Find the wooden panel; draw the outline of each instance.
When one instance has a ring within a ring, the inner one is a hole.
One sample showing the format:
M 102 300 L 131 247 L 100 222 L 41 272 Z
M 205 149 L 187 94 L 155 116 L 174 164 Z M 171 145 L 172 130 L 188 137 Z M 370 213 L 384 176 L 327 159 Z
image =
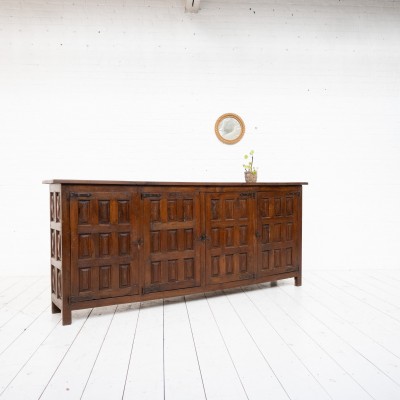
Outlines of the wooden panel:
M 205 267 L 206 273 L 206 284 L 213 284 L 252 278 L 254 273 L 254 237 L 255 229 L 254 225 L 255 213 L 255 193 L 247 193 L 234 192 L 230 193 L 223 193 L 207 194 L 205 207 L 206 211 L 206 263 Z
M 258 218 L 257 235 L 258 239 L 257 244 L 257 276 L 263 276 L 299 270 L 300 265 L 299 242 L 299 206 L 300 192 L 291 190 L 279 190 L 281 191 L 259 192 L 257 196 L 257 214 Z
M 90 216 L 90 202 L 86 200 L 82 200 L 78 201 L 78 224 L 80 225 L 89 224 Z
M 118 200 L 117 204 L 118 206 L 118 224 L 129 224 L 130 220 L 130 209 L 129 204 L 131 203 L 127 200 Z
M 55 194 L 54 192 L 50 192 L 50 221 L 55 221 Z
M 59 192 L 55 192 L 55 218 L 56 222 L 60 222 L 61 220 L 61 193 Z
M 120 264 L 119 267 L 119 288 L 125 288 L 131 285 L 131 280 L 130 273 L 131 267 L 130 269 L 130 264 Z
M 117 192 L 86 192 L 84 198 L 78 194 L 70 199 L 71 229 L 71 248 L 72 302 L 137 294 L 139 293 L 139 278 L 138 267 L 139 253 L 138 228 L 139 224 L 138 217 L 140 213 L 139 206 L 139 197 L 137 193 Z M 138 243 L 138 246 L 132 246 L 132 241 Z
M 144 257 L 144 293 L 174 290 L 189 287 L 199 286 L 201 282 L 200 268 L 201 264 L 200 252 L 203 245 L 198 239 L 200 235 L 200 200 L 197 192 L 188 192 L 178 193 L 161 191 L 158 193 L 146 194 L 143 201 Z

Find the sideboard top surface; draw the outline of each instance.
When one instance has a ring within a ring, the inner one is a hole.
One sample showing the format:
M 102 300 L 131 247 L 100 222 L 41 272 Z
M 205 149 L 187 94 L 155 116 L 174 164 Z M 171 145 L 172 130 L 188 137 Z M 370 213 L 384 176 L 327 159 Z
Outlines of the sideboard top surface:
M 162 182 L 140 181 L 122 181 L 100 180 L 78 180 L 58 179 L 42 180 L 42 184 L 54 184 L 77 185 L 120 185 L 143 186 L 149 185 L 152 186 L 207 186 L 211 187 L 232 186 L 242 187 L 253 186 L 291 186 L 308 185 L 308 182 L 259 182 L 255 183 L 235 182 Z

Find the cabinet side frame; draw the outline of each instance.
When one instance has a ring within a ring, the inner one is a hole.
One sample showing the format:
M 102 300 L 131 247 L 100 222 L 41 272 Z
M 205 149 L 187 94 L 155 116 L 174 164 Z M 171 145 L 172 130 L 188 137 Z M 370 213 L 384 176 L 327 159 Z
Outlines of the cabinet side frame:
M 302 191 L 302 187 L 301 184 L 298 188 L 300 194 L 299 198 L 298 211 L 298 235 L 299 235 L 297 244 L 298 248 L 299 265 L 298 274 L 294 279 L 295 281 L 295 286 L 302 286 L 302 198 L 303 196 Z
M 70 325 L 72 321 L 72 314 L 69 301 L 71 288 L 71 278 L 70 263 L 71 245 L 70 238 L 71 234 L 70 229 L 70 216 L 69 195 L 69 191 L 67 185 L 61 185 L 62 229 L 62 310 L 61 308 L 62 316 L 62 325 Z

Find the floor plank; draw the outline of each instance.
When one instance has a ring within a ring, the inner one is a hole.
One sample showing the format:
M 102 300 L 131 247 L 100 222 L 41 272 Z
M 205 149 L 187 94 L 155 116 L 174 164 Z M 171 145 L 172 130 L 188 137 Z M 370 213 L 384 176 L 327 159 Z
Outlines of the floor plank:
M 251 326 L 255 329 L 260 329 L 260 317 L 265 320 L 270 327 L 269 329 L 275 331 L 297 359 L 295 363 L 289 364 L 291 369 L 286 369 L 287 373 L 285 375 L 285 362 L 282 368 L 282 381 L 291 398 L 301 397 L 307 400 L 308 392 L 308 386 L 316 386 L 316 381 L 325 392 L 322 396 L 340 400 L 344 398 L 365 399 L 371 398 L 345 370 L 303 329 L 291 318 L 286 311 L 267 297 L 264 289 L 258 290 L 245 289 L 244 294 L 248 297 L 248 301 L 252 301 L 257 309 L 253 324 L 247 318 L 246 307 L 243 310 L 246 326 Z M 290 380 L 293 375 L 297 376 L 298 369 L 304 373 L 298 377 L 300 383 Z M 268 288 L 271 296 L 276 296 L 277 288 Z M 259 337 L 270 337 L 271 335 L 260 332 Z M 315 398 L 320 398 L 321 394 L 317 393 Z M 271 351 L 267 346 L 266 351 Z
M 398 357 L 400 357 L 399 324 L 389 315 L 376 308 L 371 306 L 355 296 L 345 288 L 335 283 L 330 279 L 326 279 L 315 275 L 309 278 L 309 284 L 321 288 L 324 292 L 337 300 L 343 306 L 340 307 L 341 315 L 347 321 L 355 325 L 363 332 L 389 350 Z
M 339 285 L 344 288 L 351 288 L 352 295 L 357 297 L 369 305 L 388 314 L 400 323 L 400 312 L 399 303 L 400 297 L 398 289 L 396 293 L 391 291 L 390 286 L 384 284 L 384 289 L 380 288 L 381 285 L 377 282 L 373 282 L 365 276 L 359 275 L 354 275 L 354 273 L 345 274 L 334 272 L 329 277 L 340 284 Z
M 277 290 L 273 297 L 269 291 L 264 292 L 269 299 L 275 302 L 279 302 L 280 307 L 288 313 L 294 321 L 316 340 L 323 349 L 340 365 L 375 399 L 396 399 L 400 398 L 400 387 L 349 344 L 344 337 L 338 335 L 330 329 L 324 321 L 319 319 L 314 316 L 301 305 L 301 290 L 299 295 L 294 299 Z
M 81 330 L 91 310 L 82 310 L 73 313 L 74 321 L 73 325 L 63 326 L 59 323 L 49 335 L 39 346 L 26 363 L 21 365 L 21 368 L 13 379 L 9 383 L 1 398 L 12 400 L 18 399 L 31 400 L 39 399 L 65 355 Z
M 80 331 L 79 335 L 74 341 L 65 356 L 57 367 L 54 374 L 45 389 L 40 398 L 51 400 L 56 399 L 60 400 L 65 399 L 79 399 L 82 395 L 89 376 L 97 357 L 107 331 L 114 315 L 117 306 L 111 306 L 107 307 L 101 307 L 94 309 Z
M 254 337 L 246 327 L 241 318 L 248 318 L 256 313 L 250 302 L 245 303 L 246 312 L 246 316 L 242 315 L 235 310 L 235 306 L 241 310 L 241 304 L 235 300 L 235 297 L 241 297 L 241 301 L 246 301 L 245 296 L 241 296 L 242 293 L 232 293 L 228 297 L 223 294 L 207 294 L 208 302 L 222 337 L 228 350 L 247 395 L 248 399 L 265 399 L 265 387 L 268 387 L 268 394 L 274 399 L 283 399 L 287 400 L 289 397 L 285 391 L 279 379 L 272 369 L 270 363 L 270 351 L 266 354 L 262 350 L 262 343 L 258 344 Z M 266 336 L 256 338 L 264 342 Z M 284 354 L 280 353 L 279 357 L 284 358 Z M 295 373 L 301 375 L 300 370 Z M 251 364 L 248 363 L 250 358 Z M 267 341 L 271 344 L 271 340 Z
M 346 339 L 347 342 L 363 356 L 389 377 L 400 385 L 400 359 L 384 347 L 355 325 L 345 320 L 341 315 L 341 310 L 344 306 L 339 304 L 332 298 L 323 291 L 312 285 L 310 285 L 302 292 L 302 306 L 306 308 L 312 315 L 321 320 L 334 332 L 338 335 Z M 292 287 L 283 285 L 282 290 L 294 299 L 297 299 Z M 346 304 L 346 309 L 350 306 Z
M 1 295 L 4 291 L 9 290 L 14 286 L 17 284 L 20 279 L 20 277 L 0 276 L 0 297 L 1 299 Z M 0 303 L 1 305 L 1 300 Z
M 207 301 L 203 295 L 187 296 L 187 306 L 195 344 L 202 374 L 207 400 L 234 400 L 248 399 L 241 380 L 223 340 Z
M 20 335 L 0 354 L 0 394 L 20 371 L 22 366 L 24 366 L 37 350 L 43 342 L 51 333 L 60 322 L 60 315 L 51 314 L 50 307 L 47 307 L 33 323 Z
M 198 361 L 187 310 L 184 298 L 179 297 L 173 299 L 165 300 L 164 307 L 164 358 L 165 380 L 165 399 L 170 400 L 202 400 L 206 398 L 200 368 Z
M 163 353 L 164 349 L 163 325 L 164 321 L 163 304 L 163 300 L 156 300 L 147 302 L 142 304 L 139 314 L 135 337 L 132 349 L 132 353 L 127 376 L 123 398 L 128 399 L 155 400 L 164 399 L 164 357 Z
M 124 388 L 133 342 L 135 335 L 140 304 L 138 303 L 130 303 L 132 304 L 120 305 L 118 307 L 111 324 L 106 335 L 100 351 L 90 375 L 83 393 L 82 399 L 94 399 L 100 397 L 107 399 L 122 399 Z
M 20 277 L 18 281 L 12 284 L 3 290 L 0 294 L 0 310 L 2 310 L 6 307 L 17 308 L 19 307 L 13 307 L 13 304 L 17 304 L 22 301 L 20 299 L 23 301 L 27 292 L 29 292 L 31 287 L 36 285 L 35 284 L 44 280 L 44 277 Z
M 48 295 L 49 288 L 46 284 L 44 288 L 40 285 L 35 285 L 36 292 L 31 292 L 30 299 L 25 297 L 24 305 L 26 306 L 21 305 L 21 309 L 4 308 L 0 314 L 0 320 L 4 321 L 0 328 L 0 355 L 22 334 L 26 331 L 45 310 L 49 308 L 49 293 Z

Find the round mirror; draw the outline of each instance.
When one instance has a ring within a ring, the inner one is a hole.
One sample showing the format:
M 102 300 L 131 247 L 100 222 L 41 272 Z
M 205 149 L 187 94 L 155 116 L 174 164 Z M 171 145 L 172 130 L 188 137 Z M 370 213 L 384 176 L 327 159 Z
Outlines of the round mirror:
M 245 132 L 245 126 L 243 121 L 238 115 L 231 113 L 227 113 L 219 117 L 215 124 L 215 132 L 219 140 L 227 144 L 232 144 L 236 143 L 241 140 Z

